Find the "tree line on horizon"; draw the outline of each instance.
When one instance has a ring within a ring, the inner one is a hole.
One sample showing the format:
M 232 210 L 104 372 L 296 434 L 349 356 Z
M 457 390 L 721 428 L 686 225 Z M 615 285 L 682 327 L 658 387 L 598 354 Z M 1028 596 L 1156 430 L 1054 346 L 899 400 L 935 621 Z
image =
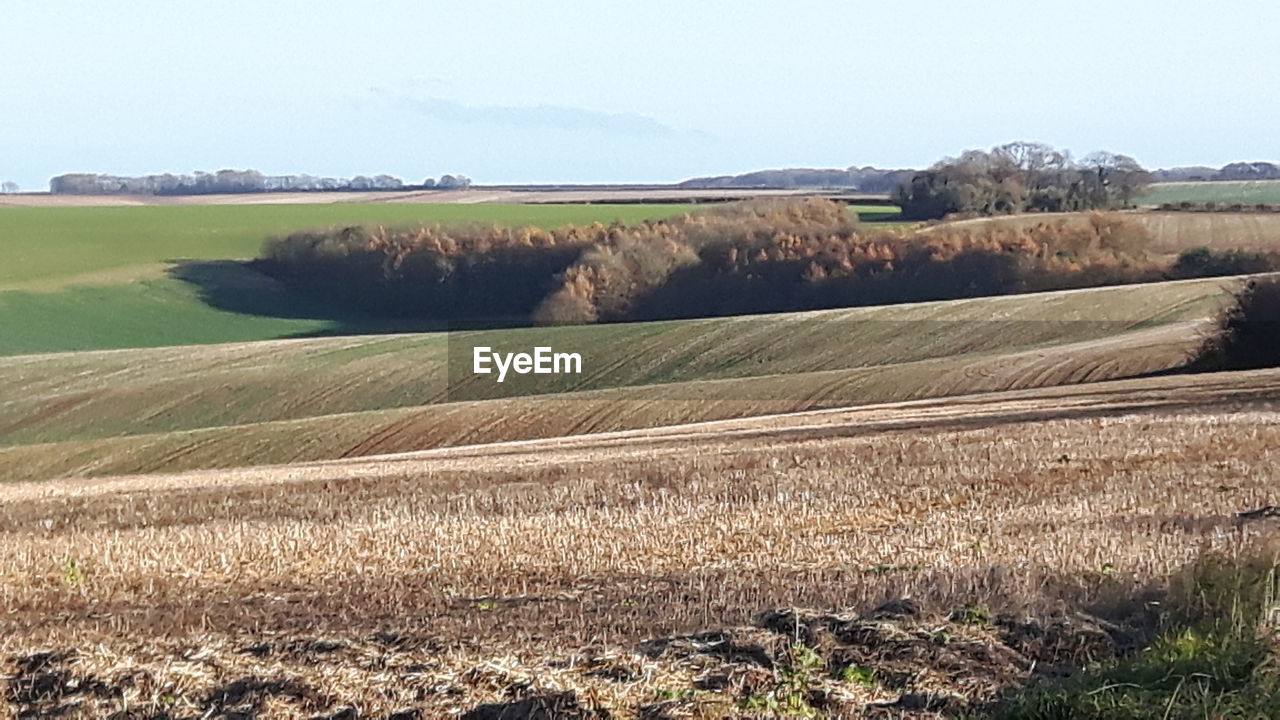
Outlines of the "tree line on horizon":
M 1158 182 L 1197 182 L 1280 180 L 1280 165 L 1269 162 L 1236 162 L 1217 168 L 1205 166 L 1190 166 L 1162 169 L 1153 171 L 1153 177 Z
M 741 174 L 693 178 L 679 183 L 677 187 L 691 189 L 749 189 L 754 188 L 783 189 L 813 188 L 850 190 L 870 194 L 890 194 L 917 172 L 912 169 L 882 169 L 869 166 L 863 167 L 852 166 L 846 169 L 795 168 L 760 170 Z
M 1101 166 L 1104 174 L 1123 159 L 1126 171 L 1147 173 L 1130 157 L 1108 153 L 1095 153 L 1076 163 L 1068 153 L 1040 143 L 1014 142 L 999 146 L 990 151 L 968 151 L 956 159 L 947 158 L 925 171 L 910 169 L 886 169 L 854 166 L 844 169 L 822 168 L 787 168 L 759 170 L 735 175 L 699 177 L 681 182 L 677 187 L 703 189 L 726 188 L 751 189 L 836 189 L 875 194 L 896 194 L 915 177 L 949 167 L 962 176 L 967 165 L 978 164 L 988 174 L 994 174 L 996 183 L 1002 182 L 1007 172 L 1000 167 L 1010 161 L 1023 166 L 1019 169 L 1031 185 L 1044 185 L 1043 170 L 1097 170 Z M 1150 171 L 1145 182 L 1280 180 L 1280 165 L 1268 162 L 1236 162 L 1217 168 L 1202 166 L 1175 167 Z M 1074 204 L 1077 209 L 1105 209 L 1105 202 L 1089 208 L 1090 198 L 1085 189 L 1090 183 L 1087 179 L 1072 189 L 1071 177 L 1055 177 L 1055 184 L 1065 189 L 1060 200 L 1048 202 L 1049 198 L 1041 198 L 1041 203 L 1060 206 Z M 981 208 L 952 211 L 983 213 Z M 1043 162 L 1046 167 L 1025 164 L 1037 160 Z M 1041 209 L 1028 202 L 1025 211 Z M 1130 180 L 1142 179 L 1142 175 L 1133 175 Z
M 121 176 L 91 173 L 72 173 L 56 176 L 50 180 L 50 193 L 55 194 L 86 195 L 189 195 L 243 193 L 288 192 L 390 191 L 424 189 L 462 189 L 470 186 L 471 180 L 465 176 L 446 174 L 438 179 L 428 178 L 418 185 L 407 184 L 400 179 L 386 174 L 371 176 L 360 175 L 347 179 L 300 174 L 296 175 L 266 175 L 258 171 L 226 169 L 211 173 L 198 171 L 191 175 L 170 173 L 139 176 Z
M 1280 165 L 1268 162 L 1235 162 L 1219 168 L 1192 166 L 1146 171 L 1132 157 L 1105 152 L 1093 153 L 1076 162 L 1069 153 L 1041 143 L 1015 142 L 994 147 L 991 151 L 969 150 L 957 158 L 948 158 L 923 171 L 871 167 L 766 169 L 741 174 L 692 178 L 672 185 L 682 189 L 836 189 L 895 196 L 911 207 L 908 218 L 933 219 L 956 213 L 994 214 L 1006 212 L 1103 209 L 1127 206 L 1151 182 L 1280 180 Z M 50 191 L 55 194 L 113 195 L 119 194 L 168 195 L 275 192 L 363 191 L 467 188 L 472 182 L 466 176 L 449 174 L 414 185 L 387 174 L 341 178 L 307 175 L 266 175 L 255 170 L 226 169 L 211 173 L 124 176 L 96 173 L 67 173 L 50 179 Z M 0 192 L 18 192 L 17 184 L 5 183 Z

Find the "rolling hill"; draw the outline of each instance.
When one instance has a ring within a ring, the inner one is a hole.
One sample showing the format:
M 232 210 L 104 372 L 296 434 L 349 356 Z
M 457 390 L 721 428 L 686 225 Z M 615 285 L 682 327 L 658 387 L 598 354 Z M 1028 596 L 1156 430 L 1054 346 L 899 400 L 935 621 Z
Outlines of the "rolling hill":
M 0 409 L 0 461 L 8 480 L 288 462 L 476 443 L 626 429 L 762 414 L 1127 377 L 1177 367 L 1198 347 L 1206 320 L 1225 304 L 1243 280 L 1228 278 L 895 306 L 735 318 L 464 333 L 335 338 L 0 358 L 0 397 L 11 398 Z M 450 378 L 450 356 L 466 358 L 476 344 L 583 348 L 585 371 L 581 376 L 522 376 L 500 385 L 465 373 Z

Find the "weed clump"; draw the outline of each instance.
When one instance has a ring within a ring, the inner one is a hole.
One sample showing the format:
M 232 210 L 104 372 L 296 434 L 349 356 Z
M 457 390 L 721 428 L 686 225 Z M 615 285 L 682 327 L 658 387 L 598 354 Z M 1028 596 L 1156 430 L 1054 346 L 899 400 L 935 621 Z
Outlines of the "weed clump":
M 1276 622 L 1280 592 L 1280 571 L 1275 554 L 1261 554 L 1236 560 L 1208 554 L 1173 579 L 1163 604 L 1159 632 L 1152 644 L 1131 657 L 1104 663 L 1066 680 L 1040 684 L 1008 694 L 987 716 L 1005 720 L 1065 720 L 1069 718 L 1103 718 L 1121 720 L 1160 717 L 1172 719 L 1280 717 L 1280 669 L 1277 665 Z

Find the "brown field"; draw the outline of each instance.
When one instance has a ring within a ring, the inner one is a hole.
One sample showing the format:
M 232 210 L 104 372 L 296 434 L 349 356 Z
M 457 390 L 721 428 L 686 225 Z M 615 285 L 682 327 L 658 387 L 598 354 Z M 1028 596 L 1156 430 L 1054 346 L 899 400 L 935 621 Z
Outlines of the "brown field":
M 1261 213 L 1125 211 L 1119 215 L 1146 228 L 1153 235 L 1154 243 L 1146 249 L 1155 255 L 1175 255 L 1188 248 L 1207 247 L 1223 250 L 1280 251 L 1280 213 Z M 1086 221 L 1087 213 L 1047 213 L 1000 217 L 969 219 L 940 224 L 933 227 L 955 227 L 974 226 L 987 223 L 1010 224 L 1018 227 L 1057 222 L 1081 223 Z
M 643 705 L 683 698 L 685 711 L 722 714 L 772 673 L 722 654 L 729 640 L 697 639 L 640 647 L 635 642 L 696 630 L 741 627 L 769 608 L 796 607 L 860 614 L 891 598 L 912 597 L 926 614 L 897 627 L 841 616 L 881 638 L 861 662 L 893 664 L 887 648 L 922 633 L 932 612 L 975 603 L 993 612 L 1082 607 L 1163 577 L 1208 548 L 1232 552 L 1260 541 L 1269 526 L 1238 524 L 1233 512 L 1273 502 L 1280 464 L 1280 371 L 1136 380 L 573 438 L 281 467 L 0 486 L 0 649 L 9 653 L 74 649 L 77 657 L 32 660 L 16 671 L 32 683 L 51 683 L 75 712 L 160 708 L 197 714 L 248 702 L 272 717 L 311 717 L 348 704 L 375 718 L 410 706 L 433 718 L 532 689 L 577 691 L 576 701 L 629 718 Z M 1025 657 L 997 663 L 1007 675 L 977 677 L 940 662 L 902 687 L 841 683 L 833 702 L 864 703 L 934 686 L 976 699 L 1029 673 Z M 935 620 L 955 636 L 949 652 L 1017 652 L 1006 620 L 984 628 Z M 785 619 L 725 637 L 771 637 L 785 646 L 798 621 Z M 717 663 L 726 664 L 731 682 L 688 699 Z M 866 640 L 844 638 L 830 652 L 861 653 Z
M 445 387 L 445 341 L 441 335 L 373 336 L 0 358 L 0 397 L 0 480 L 26 480 L 295 462 L 510 440 L 543 438 L 862 404 L 1116 379 L 1177 368 L 1196 353 L 1211 318 L 1242 280 L 1227 278 L 910 305 L 692 321 L 528 330 L 555 347 L 601 347 L 590 372 L 562 386 L 509 382 L 500 389 L 511 397 L 486 397 L 483 387 L 468 393 L 479 401 L 453 402 Z
M 229 467 L 251 464 L 280 464 L 517 440 L 559 437 L 878 402 L 1096 381 L 1160 371 L 1181 365 L 1193 355 L 1204 334 L 1200 323 L 1179 323 L 1109 338 L 1004 354 L 967 356 L 847 370 L 670 384 L 429 405 L 388 410 L 318 416 L 304 419 L 237 424 L 210 428 L 36 444 L 0 449 L 6 480 L 24 480 Z
M 1172 253 L 1179 252 L 1188 248 L 1204 246 L 1225 250 L 1280 251 L 1280 215 L 1272 213 L 1162 213 L 1137 214 L 1136 218 L 1159 240 L 1155 250 Z

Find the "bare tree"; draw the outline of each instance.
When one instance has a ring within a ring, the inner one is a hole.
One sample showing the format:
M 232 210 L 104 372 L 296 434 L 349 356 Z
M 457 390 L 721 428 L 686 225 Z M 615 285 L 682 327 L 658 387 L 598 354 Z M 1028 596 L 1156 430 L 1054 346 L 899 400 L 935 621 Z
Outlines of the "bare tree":
M 897 198 L 905 217 L 912 219 L 934 219 L 953 213 L 993 214 L 1032 211 L 1048 212 L 1111 208 L 1130 205 L 1151 181 L 1152 176 L 1131 157 L 1112 153 L 1093 153 L 1077 164 L 1068 152 L 1034 142 L 1015 142 L 999 146 L 990 151 L 970 150 L 955 158 L 944 159 L 927 170 L 914 175 L 899 188 Z
M 1118 198 L 1125 207 L 1129 206 L 1133 198 L 1151 183 L 1152 177 L 1134 158 L 1121 154 L 1099 151 L 1085 157 L 1080 164 L 1093 175 L 1092 182 L 1095 188 L 1104 195 Z
M 13 194 L 20 191 L 20 187 L 17 183 L 10 181 L 6 181 L 0 184 L 0 193 L 7 194 Z

